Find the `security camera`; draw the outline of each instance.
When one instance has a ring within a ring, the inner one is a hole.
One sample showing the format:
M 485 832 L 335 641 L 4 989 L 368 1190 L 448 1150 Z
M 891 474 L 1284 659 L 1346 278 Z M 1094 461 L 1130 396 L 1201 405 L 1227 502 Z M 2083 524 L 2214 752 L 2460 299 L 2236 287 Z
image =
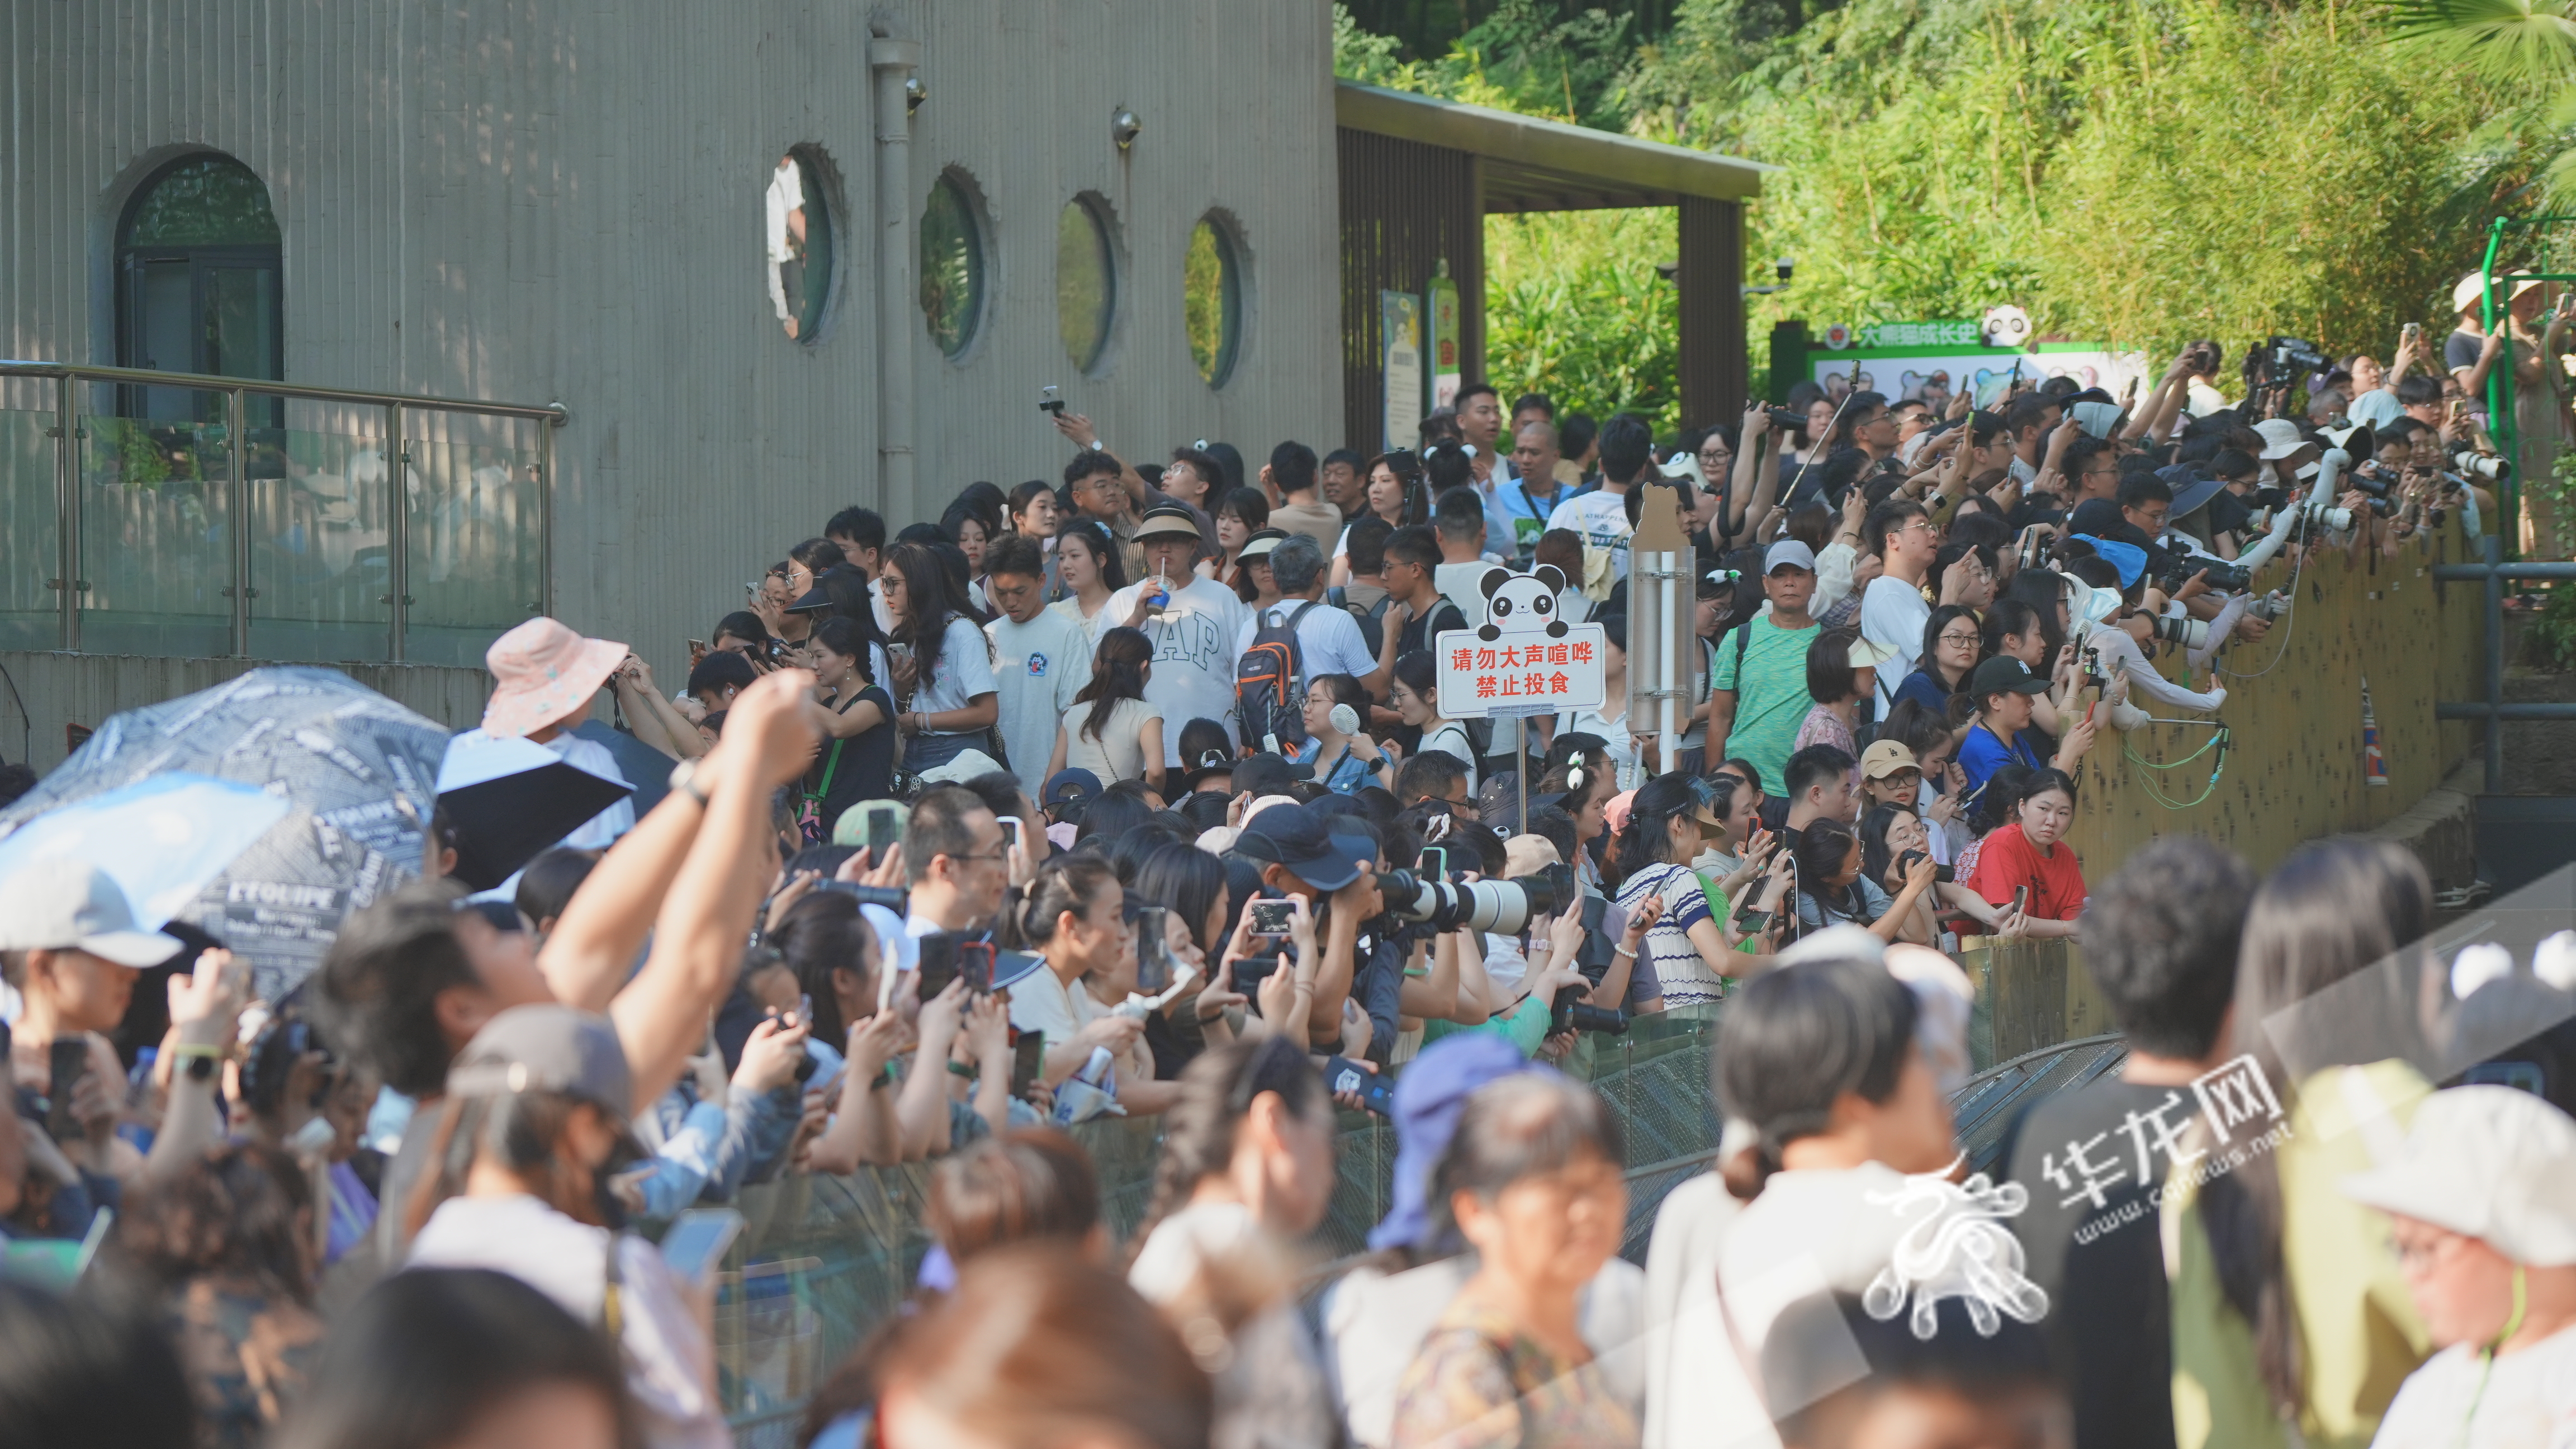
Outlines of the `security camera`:
M 1781 284 L 1786 285 L 1792 280 L 1793 266 L 1793 259 L 1786 257 L 1775 259 L 1774 265 L 1777 276 Z

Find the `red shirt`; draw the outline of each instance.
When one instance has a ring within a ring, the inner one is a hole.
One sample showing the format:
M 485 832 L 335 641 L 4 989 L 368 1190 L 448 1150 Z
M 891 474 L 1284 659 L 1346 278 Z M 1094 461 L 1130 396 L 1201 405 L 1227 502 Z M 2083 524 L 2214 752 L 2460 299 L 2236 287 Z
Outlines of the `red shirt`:
M 2070 921 L 2079 917 L 2089 894 L 2074 849 L 2061 840 L 2044 856 L 2017 822 L 1997 829 L 1979 841 L 1979 855 L 1969 886 L 1991 905 L 2010 905 L 2016 887 L 2029 887 L 2028 913 L 2029 918 Z

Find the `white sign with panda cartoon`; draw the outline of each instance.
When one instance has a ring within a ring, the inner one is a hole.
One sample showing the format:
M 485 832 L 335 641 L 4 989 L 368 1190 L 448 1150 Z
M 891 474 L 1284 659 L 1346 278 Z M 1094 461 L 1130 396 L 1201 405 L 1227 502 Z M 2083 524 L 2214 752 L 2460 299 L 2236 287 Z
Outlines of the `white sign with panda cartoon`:
M 1487 605 L 1487 622 L 1478 628 L 1446 631 L 1435 636 L 1433 650 L 1438 665 L 1437 706 L 1443 717 L 1454 719 L 1550 713 L 1601 707 L 1605 700 L 1606 633 L 1599 624 L 1567 624 L 1557 608 L 1567 582 L 1557 568 L 1543 564 L 1527 575 L 1492 567 L 1480 581 Z

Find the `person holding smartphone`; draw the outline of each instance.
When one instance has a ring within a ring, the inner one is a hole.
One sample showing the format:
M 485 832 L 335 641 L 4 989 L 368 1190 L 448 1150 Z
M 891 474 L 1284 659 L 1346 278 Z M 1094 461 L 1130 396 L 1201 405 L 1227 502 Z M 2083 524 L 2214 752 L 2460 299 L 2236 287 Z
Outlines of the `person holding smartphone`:
M 2079 859 L 2063 838 L 2074 808 L 2076 783 L 2062 770 L 2042 768 L 2021 777 L 2009 803 L 2011 812 L 2005 824 L 1982 838 L 1970 887 L 1991 906 L 2016 906 L 2021 932 L 2037 938 L 2074 936 L 2088 895 Z
M 1144 1046 L 1142 1018 L 1114 1013 L 1082 987 L 1084 978 L 1096 972 L 1112 973 L 1123 960 L 1128 978 L 1134 977 L 1135 920 L 1114 870 L 1104 856 L 1068 855 L 1052 857 L 1026 888 L 1013 888 L 1001 911 L 1003 945 L 1040 954 L 1045 965 L 1013 985 L 1009 1005 L 1011 1025 L 1022 1033 L 1038 1033 L 1047 1042 L 1038 1081 L 1052 1089 L 1084 1066 L 1096 1048 L 1109 1051 L 1114 1061 L 1113 1092 L 1129 1111 L 1159 1111 L 1169 1098 L 1148 1107 L 1143 1101 L 1154 1085 L 1151 1055 Z
M 885 603 L 896 622 L 890 638 L 905 648 L 891 659 L 892 684 L 900 709 L 895 722 L 907 741 L 904 766 L 915 774 L 945 764 L 970 748 L 982 747 L 999 716 L 998 689 L 991 666 L 988 642 L 963 600 L 952 599 L 943 568 L 927 545 L 904 542 L 889 553 L 881 582 Z

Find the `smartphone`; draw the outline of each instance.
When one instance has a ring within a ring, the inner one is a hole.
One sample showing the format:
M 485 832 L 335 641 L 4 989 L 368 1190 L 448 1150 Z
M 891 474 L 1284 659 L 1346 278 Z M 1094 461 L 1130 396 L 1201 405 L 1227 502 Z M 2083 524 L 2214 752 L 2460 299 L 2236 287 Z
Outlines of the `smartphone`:
M 1138 920 L 1138 964 L 1136 992 L 1147 997 L 1158 996 L 1172 986 L 1175 964 L 1169 950 L 1167 936 L 1167 909 L 1158 905 L 1140 908 Z
M 1294 903 L 1286 899 L 1256 899 L 1250 903 L 1251 934 L 1256 937 L 1284 937 L 1290 934 L 1294 911 Z
M 1265 954 L 1240 959 L 1234 963 L 1233 990 L 1247 998 L 1256 1000 L 1260 983 L 1279 969 L 1279 962 L 1275 954 Z
M 1458 868 L 1453 864 L 1451 847 L 1440 844 L 1429 844 L 1421 847 L 1417 855 L 1416 868 L 1417 874 L 1425 878 L 1451 879 L 1453 870 Z
M 1021 849 L 1026 824 L 1021 818 L 1010 816 L 998 817 L 1003 831 L 1005 850 L 1016 852 Z
M 1050 384 L 1042 387 L 1038 406 L 1043 411 L 1060 416 L 1064 411 L 1066 404 L 1062 397 L 1058 386 Z
M 2413 341 L 2421 336 L 2422 328 L 2419 322 L 2409 322 L 2404 324 L 2401 329 L 2401 341 Z
M 1013 1060 L 1010 1092 L 1013 1097 L 1025 1098 L 1037 1084 L 1042 1069 L 1045 1044 L 1042 1034 L 1034 1031 L 1022 1032 L 1014 1029 L 1012 1036 Z
M 693 661 L 702 658 L 708 651 L 709 646 L 703 641 L 695 639 L 689 639 L 687 645 Z
M 988 942 L 970 941 L 957 944 L 957 974 L 964 979 L 966 991 L 969 995 L 984 995 L 990 993 L 994 976 L 995 948 Z
M 82 1036 L 55 1039 L 50 1045 L 49 1060 L 50 1077 L 48 1097 L 47 1132 L 58 1143 L 68 1143 L 80 1139 L 81 1127 L 73 1112 L 73 1095 L 80 1080 L 90 1069 L 91 1061 L 87 1041 Z
M 2015 913 L 2026 913 L 2029 889 L 2026 885 L 2015 887 L 2013 909 Z
M 1358 1095 L 1368 1110 L 1380 1116 L 1391 1116 L 1393 1109 L 1393 1087 L 1382 1075 L 1362 1067 L 1336 1054 L 1325 1062 L 1324 1074 L 1328 1091 L 1335 1094 L 1349 1092 Z
M 903 839 L 905 814 L 899 804 L 869 804 L 865 818 L 865 842 L 871 853 L 871 863 L 883 864 L 884 852 Z
M 810 994 L 800 993 L 797 1011 L 792 1024 L 810 1024 L 812 1020 L 812 1000 Z
M 698 1208 L 682 1212 L 659 1244 L 666 1263 L 676 1276 L 692 1286 L 705 1286 L 747 1223 L 743 1215 L 733 1208 Z
M 1757 896 L 1748 895 L 1746 903 L 1737 909 L 1732 918 L 1738 935 L 1757 934 L 1767 913 L 1759 908 Z
M 917 1000 L 925 1003 L 937 996 L 959 972 L 960 944 L 955 936 L 947 933 L 935 933 L 919 938 Z
M 1927 853 L 1921 850 L 1905 851 L 1899 858 L 1900 864 L 1910 871 L 1915 863 L 1928 859 Z M 1936 865 L 1933 876 L 1934 882 L 1947 883 L 1955 881 L 1955 871 L 1953 867 L 1945 865 Z

